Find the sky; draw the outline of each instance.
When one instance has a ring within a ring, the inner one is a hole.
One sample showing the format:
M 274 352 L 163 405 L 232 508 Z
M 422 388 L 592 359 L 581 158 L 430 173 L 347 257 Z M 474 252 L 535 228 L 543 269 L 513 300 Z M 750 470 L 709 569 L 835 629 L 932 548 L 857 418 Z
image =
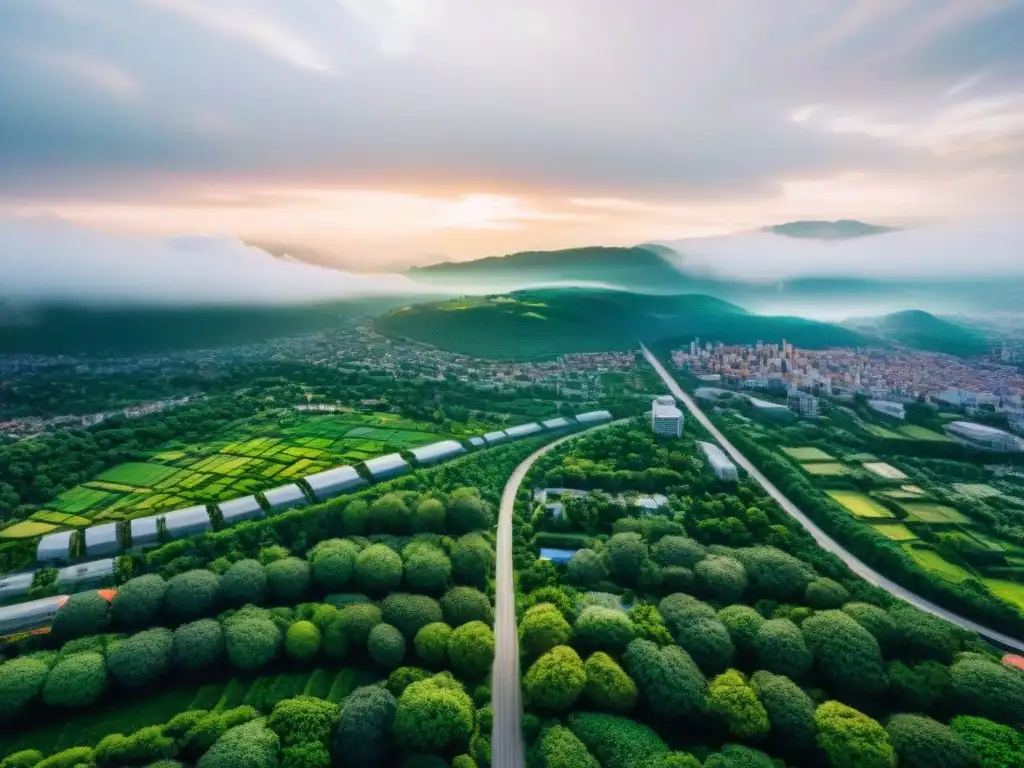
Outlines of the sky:
M 135 237 L 159 245 L 184 235 L 220 236 L 355 272 L 389 272 L 413 264 L 473 258 L 522 250 L 711 237 L 791 220 L 853 218 L 901 226 L 983 228 L 1024 215 L 1024 1 L 1015 0 L 565 0 L 177 0 L 0 0 L 0 218 L 56 217 L 114 238 Z M 946 248 L 935 258 L 964 260 L 964 254 Z

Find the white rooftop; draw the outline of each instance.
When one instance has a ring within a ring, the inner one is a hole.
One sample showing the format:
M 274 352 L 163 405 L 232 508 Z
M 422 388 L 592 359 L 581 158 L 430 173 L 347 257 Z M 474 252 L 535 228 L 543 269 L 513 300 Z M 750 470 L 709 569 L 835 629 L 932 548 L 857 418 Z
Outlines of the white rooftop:
M 474 436 L 469 438 L 470 444 L 477 448 L 482 447 L 486 444 L 486 442 L 483 437 Z
M 566 417 L 559 417 L 547 420 L 541 422 L 543 427 L 546 429 L 558 429 L 567 427 L 571 425 L 571 423 Z
M 503 431 L 493 431 L 483 435 L 484 441 L 488 444 L 494 444 L 509 439 L 508 435 Z
M 538 423 L 529 423 L 510 427 L 505 430 L 506 434 L 511 438 L 515 439 L 520 438 L 543 431 L 542 428 Z
M 585 423 L 593 423 L 603 421 L 607 421 L 612 419 L 612 414 L 606 410 L 599 410 L 576 415 L 576 420 L 582 424 Z
M 353 467 L 345 465 L 307 476 L 305 480 L 314 492 L 317 498 L 322 501 L 345 492 L 362 486 L 366 483 Z
M 406 472 L 410 470 L 408 463 L 397 453 L 387 454 L 387 455 L 368 460 L 364 462 L 365 467 L 375 479 L 383 479 L 395 476 Z
M 265 498 L 270 507 L 273 512 L 281 512 L 289 509 L 306 505 L 307 499 L 298 485 L 293 483 L 274 488 L 263 492 Z
M 250 495 L 218 503 L 222 518 L 225 524 L 231 524 L 251 519 L 257 519 L 263 517 L 263 511 L 254 495 Z
M 212 530 L 212 524 L 205 504 L 191 507 L 173 511 L 164 515 L 165 527 L 169 536 L 175 538 L 197 534 Z
M 417 462 L 421 464 L 429 464 L 459 455 L 466 451 L 462 444 L 455 440 L 446 440 L 417 448 L 412 450 L 411 452 Z
M 70 544 L 73 531 L 61 531 L 41 537 L 37 549 L 37 560 L 41 562 L 48 562 L 58 560 L 67 560 L 69 556 Z
M 113 522 L 89 527 L 85 529 L 85 546 L 86 554 L 91 557 L 117 554 L 119 550 L 118 533 L 118 524 Z
M 981 437 L 1015 437 L 1007 432 L 994 427 L 967 421 L 955 421 L 946 425 L 950 428 L 960 432 L 965 435 Z

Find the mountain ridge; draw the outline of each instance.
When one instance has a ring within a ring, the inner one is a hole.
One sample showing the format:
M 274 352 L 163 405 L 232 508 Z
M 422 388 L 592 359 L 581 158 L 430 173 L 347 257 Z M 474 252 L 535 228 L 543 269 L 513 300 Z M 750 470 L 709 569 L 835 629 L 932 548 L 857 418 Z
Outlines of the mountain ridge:
M 972 328 L 938 317 L 921 309 L 909 309 L 874 317 L 849 319 L 842 323 L 845 327 L 876 335 L 890 342 L 924 351 L 941 352 L 966 357 L 983 354 L 989 350 L 983 336 Z

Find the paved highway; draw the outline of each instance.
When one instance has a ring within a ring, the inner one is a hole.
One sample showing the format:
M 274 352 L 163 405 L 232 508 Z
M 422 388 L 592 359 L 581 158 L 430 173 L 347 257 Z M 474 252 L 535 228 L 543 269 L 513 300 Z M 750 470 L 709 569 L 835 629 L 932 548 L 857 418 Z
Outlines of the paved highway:
M 619 421 L 600 425 L 562 437 L 541 447 L 524 460 L 514 471 L 505 485 L 500 504 L 497 541 L 495 637 L 496 647 L 492 678 L 492 767 L 497 768 L 522 768 L 524 764 L 524 747 L 521 728 L 522 711 L 518 643 L 515 609 L 515 591 L 513 575 L 512 528 L 515 499 L 524 477 L 538 458 L 565 441 L 594 430 L 610 426 Z
M 643 353 L 673 395 L 683 402 L 692 415 L 718 442 L 736 464 L 746 470 L 779 505 L 802 525 L 813 537 L 818 545 L 841 558 L 852 571 L 870 583 L 921 609 L 962 627 L 973 631 L 996 645 L 1019 652 L 1024 652 L 1024 642 L 960 616 L 917 595 L 872 569 L 849 552 L 822 530 L 785 496 L 744 456 L 737 450 L 711 422 L 694 401 L 678 384 L 661 363 L 645 346 L 641 344 Z

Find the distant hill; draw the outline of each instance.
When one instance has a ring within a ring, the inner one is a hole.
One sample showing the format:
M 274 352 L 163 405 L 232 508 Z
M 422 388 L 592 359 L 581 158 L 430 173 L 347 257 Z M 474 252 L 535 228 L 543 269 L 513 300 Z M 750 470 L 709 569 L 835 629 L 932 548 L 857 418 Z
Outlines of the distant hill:
M 919 350 L 941 352 L 961 356 L 970 356 L 983 354 L 989 350 L 983 335 L 973 329 L 938 317 L 922 310 L 907 310 L 872 318 L 863 318 L 846 321 L 843 325 L 859 331 L 876 335 L 886 340 Z
M 639 339 L 652 342 L 675 338 L 688 340 L 694 336 L 726 343 L 753 343 L 759 339 L 780 339 L 784 337 L 801 347 L 816 348 L 863 343 L 861 333 L 834 325 L 790 317 L 757 316 L 733 304 L 705 295 L 657 295 L 583 288 L 560 288 L 521 291 L 484 297 L 473 297 L 399 307 L 377 318 L 375 328 L 384 335 L 427 343 L 442 349 L 492 359 L 543 359 L 565 353 L 634 349 Z
M 829 240 L 843 240 L 898 231 L 897 229 L 862 222 L 854 220 L 839 220 L 835 221 L 799 221 L 764 227 L 762 231 L 794 238 L 805 238 Z

